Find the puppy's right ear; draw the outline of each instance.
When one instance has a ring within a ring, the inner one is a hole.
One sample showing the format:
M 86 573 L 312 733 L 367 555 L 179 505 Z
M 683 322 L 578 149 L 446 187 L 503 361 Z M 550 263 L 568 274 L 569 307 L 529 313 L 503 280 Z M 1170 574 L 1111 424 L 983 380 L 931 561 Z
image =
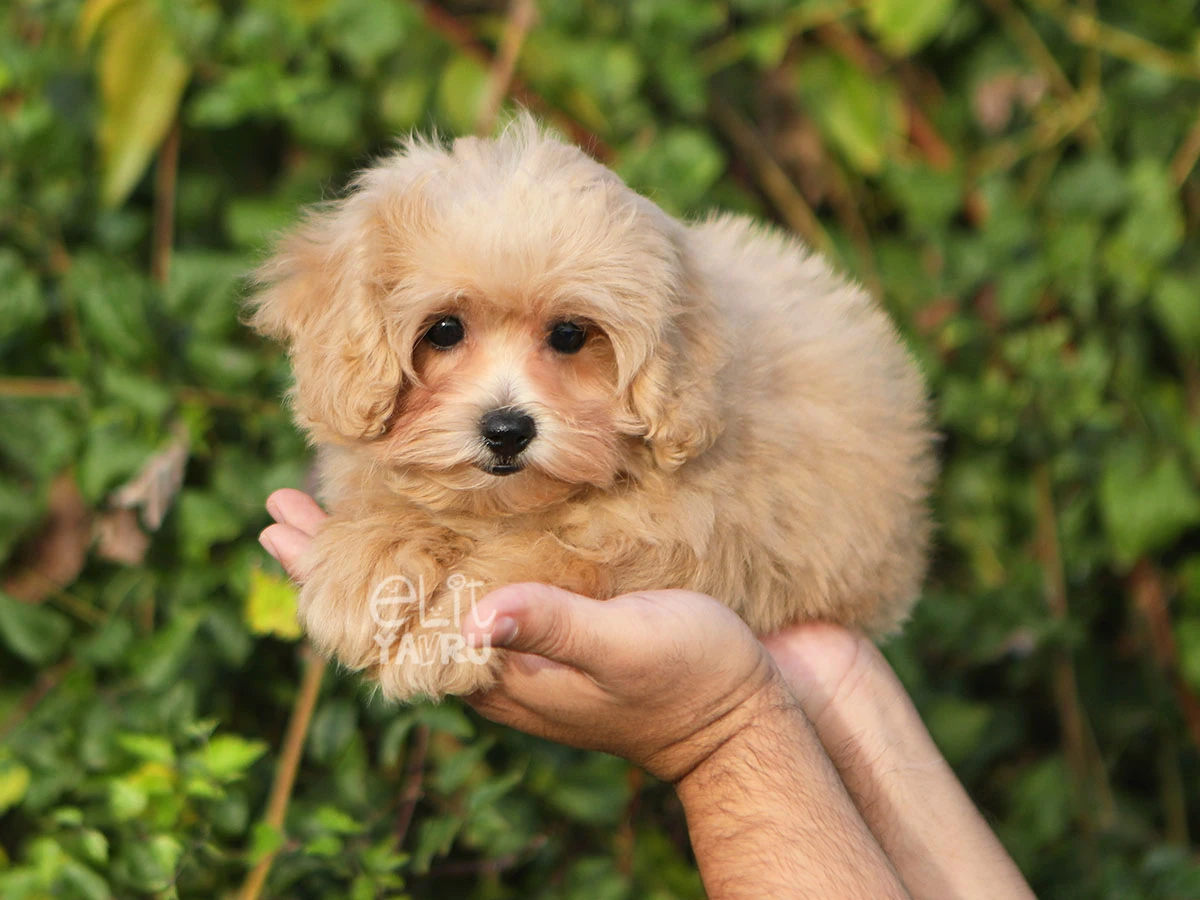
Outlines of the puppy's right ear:
M 374 439 L 382 435 L 401 391 L 404 367 L 394 333 L 396 326 L 383 311 L 387 284 L 382 272 L 380 244 L 385 238 L 382 215 L 361 191 L 331 207 L 311 214 L 305 223 L 281 240 L 272 258 L 255 273 L 259 289 L 248 301 L 248 323 L 258 331 L 286 344 L 296 379 L 291 397 L 298 422 L 318 440 L 342 443 Z

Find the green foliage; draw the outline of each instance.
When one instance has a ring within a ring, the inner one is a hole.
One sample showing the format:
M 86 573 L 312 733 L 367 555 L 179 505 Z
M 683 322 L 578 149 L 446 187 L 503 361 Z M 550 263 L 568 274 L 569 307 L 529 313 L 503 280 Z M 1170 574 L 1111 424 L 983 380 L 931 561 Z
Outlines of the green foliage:
M 676 803 L 661 785 L 644 785 L 619 761 L 546 744 L 488 724 L 459 704 L 390 709 L 348 675 L 326 675 L 283 830 L 262 821 L 302 668 L 290 590 L 255 541 L 269 490 L 304 485 L 309 455 L 282 407 L 287 365 L 238 323 L 242 281 L 273 234 L 409 128 L 473 131 L 490 72 L 470 46 L 494 47 L 504 29 L 504 3 L 443 4 L 459 31 L 417 3 L 364 0 L 17 0 L 0 6 L 0 552 L 0 895 L 7 899 L 231 896 L 257 861 L 274 852 L 267 897 L 702 897 Z M 888 652 L 942 747 L 1042 896 L 1073 899 L 1200 896 L 1198 723 L 1186 718 L 1200 679 L 1200 185 L 1193 168 L 1200 136 L 1200 32 L 1193 1 L 1097 4 L 1103 28 L 1090 27 L 1091 6 L 1036 0 L 653 0 L 611 4 L 544 1 L 516 73 L 557 124 L 591 131 L 619 173 L 671 211 L 693 216 L 720 205 L 826 233 L 841 265 L 879 291 L 929 376 L 945 465 L 937 496 L 940 547 L 924 603 Z M 175 121 L 182 123 L 169 279 L 151 279 L 155 154 Z M 776 169 L 746 151 L 745 129 Z

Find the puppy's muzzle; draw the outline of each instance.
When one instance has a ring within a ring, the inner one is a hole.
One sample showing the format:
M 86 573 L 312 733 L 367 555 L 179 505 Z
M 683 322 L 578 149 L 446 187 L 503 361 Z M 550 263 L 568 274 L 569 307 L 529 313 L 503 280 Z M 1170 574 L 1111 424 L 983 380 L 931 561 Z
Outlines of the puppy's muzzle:
M 533 418 L 518 408 L 507 407 L 487 412 L 480 421 L 481 437 L 494 459 L 489 465 L 482 466 L 486 471 L 496 475 L 507 475 L 519 472 L 523 465 L 517 459 L 536 436 L 537 429 Z

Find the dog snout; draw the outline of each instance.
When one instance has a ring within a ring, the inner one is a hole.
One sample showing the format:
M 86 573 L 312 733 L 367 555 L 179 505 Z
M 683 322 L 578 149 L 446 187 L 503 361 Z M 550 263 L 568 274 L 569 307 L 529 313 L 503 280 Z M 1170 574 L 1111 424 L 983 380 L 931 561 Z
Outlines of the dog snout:
M 535 422 L 531 416 L 519 409 L 511 408 L 503 408 L 491 411 L 484 415 L 480 423 L 480 429 L 484 442 L 493 453 L 500 457 L 507 458 L 515 457 L 528 446 L 537 433 Z

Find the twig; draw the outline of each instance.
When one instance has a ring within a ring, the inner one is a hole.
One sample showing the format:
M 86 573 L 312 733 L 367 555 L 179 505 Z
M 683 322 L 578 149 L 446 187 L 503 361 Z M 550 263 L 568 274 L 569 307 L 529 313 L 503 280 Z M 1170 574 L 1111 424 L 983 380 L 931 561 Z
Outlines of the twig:
M 490 135 L 502 103 L 510 88 L 522 46 L 537 17 L 536 0 L 511 0 L 505 27 L 497 53 L 491 68 L 484 100 L 482 104 L 476 126 L 476 133 L 481 136 Z
M 422 794 L 422 784 L 430 731 L 429 726 L 422 724 L 415 728 L 405 767 L 405 778 L 401 794 L 401 804 L 397 812 L 395 828 L 396 847 L 401 849 L 413 819 L 415 808 Z
M 306 645 L 303 651 L 306 661 L 306 666 L 288 725 L 263 821 L 278 830 L 282 830 L 287 809 L 302 755 L 303 748 L 327 664 L 325 658 L 314 652 Z M 240 900 L 258 900 L 277 852 L 273 851 L 265 855 L 248 875 L 239 895 Z
M 1188 179 L 1200 158 L 1200 117 L 1198 115 L 1172 160 L 1170 167 L 1174 183 L 1181 188 Z
M 165 285 L 168 279 L 174 232 L 175 201 L 181 133 L 180 121 L 177 116 L 161 147 L 158 156 L 155 180 L 153 231 L 151 266 L 151 276 L 159 285 Z
M 644 773 L 635 766 L 627 770 L 626 779 L 630 792 L 630 799 L 624 819 L 618 829 L 614 843 L 614 852 L 616 859 L 616 869 L 627 879 L 633 874 L 636 852 L 636 831 L 634 826 L 640 805 L 645 779 Z
M 1078 102 L 1078 93 L 1037 31 L 1024 14 L 1009 0 L 984 0 L 1007 28 L 1013 38 L 1033 64 L 1040 70 L 1052 90 L 1062 99 L 1069 102 Z M 1084 127 L 1087 139 L 1094 144 L 1101 136 L 1095 123 L 1089 120 Z
M 917 100 L 909 83 L 902 76 L 898 81 L 903 88 L 910 142 L 920 152 L 931 167 L 945 171 L 954 165 L 954 153 L 950 146 L 940 134 Z M 883 57 L 857 33 L 838 20 L 823 25 L 817 29 L 817 34 L 827 46 L 844 56 L 858 68 L 880 77 L 889 66 L 889 61 Z
M 573 140 L 601 162 L 613 158 L 613 151 L 601 138 L 585 126 L 562 111 L 554 108 L 539 95 L 527 87 L 515 73 L 510 81 L 510 93 L 521 105 L 544 113 L 553 119 Z M 476 37 L 471 30 L 454 16 L 430 0 L 409 0 L 422 10 L 427 25 L 464 54 L 489 69 L 493 64 L 492 54 Z
M 1165 729 L 1158 747 L 1157 764 L 1159 771 L 1160 802 L 1163 810 L 1165 833 L 1169 842 L 1181 847 L 1188 847 L 1190 842 L 1189 836 L 1186 782 L 1181 772 L 1178 741 L 1172 731 Z
M 66 659 L 49 669 L 42 671 L 34 684 L 22 698 L 8 718 L 0 728 L 0 740 L 4 740 L 14 730 L 33 712 L 40 703 L 63 679 L 73 668 L 75 664 L 74 659 Z
M 806 239 L 814 248 L 828 255 L 833 255 L 833 243 L 811 208 L 782 167 L 774 158 L 752 126 L 722 97 L 714 90 L 709 91 L 709 107 L 713 121 L 726 136 L 753 172 L 760 187 L 791 229 Z
M 1075 42 L 1084 46 L 1091 47 L 1115 57 L 1180 78 L 1200 80 L 1200 63 L 1187 55 L 1169 50 L 1143 38 L 1100 21 L 1095 15 L 1081 10 L 1064 7 L 1061 0 L 1030 0 L 1033 4 L 1055 19 Z
M 457 876 L 499 874 L 519 864 L 525 859 L 533 855 L 548 843 L 548 837 L 544 835 L 537 835 L 524 847 L 492 859 L 468 860 L 450 860 L 430 868 L 429 876 Z
M 790 43 L 806 32 L 850 16 L 855 10 L 856 2 L 836 2 L 823 6 L 819 4 L 804 4 L 785 14 L 783 20 L 776 26 L 787 36 L 783 39 Z M 698 67 L 704 75 L 711 76 L 738 63 L 747 55 L 748 47 L 743 35 L 735 31 L 699 51 L 697 58 Z
M 1096 823 L 1092 817 L 1089 799 L 1104 799 L 1107 806 L 1111 803 L 1111 792 L 1103 775 L 1102 761 L 1097 760 L 1100 776 L 1094 777 L 1087 739 L 1088 731 L 1085 713 L 1080 700 L 1076 672 L 1069 647 L 1063 647 L 1057 653 L 1053 669 L 1053 688 L 1062 734 L 1063 747 L 1076 792 L 1076 799 L 1085 830 L 1090 833 L 1095 830 Z M 1045 464 L 1039 464 L 1034 469 L 1037 515 L 1036 551 L 1042 570 L 1046 601 L 1054 621 L 1065 625 L 1070 613 L 1058 534 L 1058 525 L 1049 470 Z
M 1063 104 L 1057 112 L 1014 138 L 1000 143 L 983 153 L 974 161 L 972 169 L 976 176 L 1011 167 L 1025 157 L 1054 147 L 1086 123 L 1096 111 L 1097 98 L 1081 96 L 1075 102 Z
M 1141 559 L 1130 575 L 1129 584 L 1135 608 L 1147 625 L 1151 652 L 1156 663 L 1170 684 L 1192 743 L 1200 751 L 1200 700 L 1182 676 L 1178 662 L 1178 654 L 1166 601 L 1162 577 L 1149 560 Z
M 884 286 L 879 274 L 877 257 L 871 240 L 869 228 L 862 214 L 848 176 L 838 162 L 826 154 L 826 174 L 830 184 L 829 198 L 842 227 L 856 247 L 861 258 L 862 267 L 861 278 L 870 293 L 876 297 L 884 297 Z
M 0 379 L 0 397 L 9 398 L 73 398 L 83 395 L 83 388 L 79 383 L 65 379 L 43 378 L 7 377 Z
M 913 146 L 920 151 L 930 166 L 936 170 L 945 171 L 953 167 L 955 159 L 953 151 L 915 100 L 910 98 L 907 102 L 907 114 L 909 126 L 909 139 Z

